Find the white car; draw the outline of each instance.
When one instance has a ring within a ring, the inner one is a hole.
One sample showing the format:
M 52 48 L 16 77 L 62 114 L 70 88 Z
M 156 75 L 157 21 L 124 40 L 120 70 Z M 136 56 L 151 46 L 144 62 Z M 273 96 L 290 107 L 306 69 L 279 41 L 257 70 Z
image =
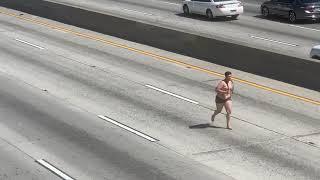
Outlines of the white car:
M 318 46 L 314 46 L 311 50 L 310 53 L 310 57 L 315 59 L 319 59 L 320 61 L 320 45 L 316 45 Z
M 205 15 L 210 19 L 221 16 L 230 17 L 234 19 L 237 19 L 239 15 L 243 13 L 243 6 L 241 2 L 237 0 L 184 0 L 182 3 L 182 9 L 185 15 L 188 15 L 192 13 L 196 14 Z

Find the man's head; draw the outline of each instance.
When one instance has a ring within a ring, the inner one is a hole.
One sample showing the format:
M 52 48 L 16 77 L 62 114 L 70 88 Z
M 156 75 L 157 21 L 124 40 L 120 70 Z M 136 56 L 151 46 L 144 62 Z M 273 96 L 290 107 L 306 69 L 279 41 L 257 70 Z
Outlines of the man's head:
M 225 72 L 225 79 L 229 81 L 229 79 L 230 81 L 232 77 L 232 73 L 230 71 L 226 71 L 228 72 Z

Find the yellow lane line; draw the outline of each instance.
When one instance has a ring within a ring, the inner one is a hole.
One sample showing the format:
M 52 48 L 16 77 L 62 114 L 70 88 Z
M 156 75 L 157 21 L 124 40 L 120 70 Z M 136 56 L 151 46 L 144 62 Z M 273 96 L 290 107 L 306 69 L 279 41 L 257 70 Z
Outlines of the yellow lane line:
M 3 11 L 0 10 L 0 13 L 13 17 L 26 21 L 41 25 L 65 32 L 81 37 L 97 41 L 117 47 L 125 49 L 154 58 L 180 65 L 196 70 L 209 74 L 217 76 L 224 77 L 224 75 L 223 74 L 206 69 L 196 66 L 177 60 L 152 53 L 138 49 L 134 48 L 107 40 L 101 37 L 87 34 L 80 33 L 63 27 L 58 27 L 60 26 L 50 24 L 42 21 L 24 17 L 11 13 Z M 262 85 L 234 77 L 233 80 L 236 81 L 261 89 L 272 92 L 278 94 L 293 98 L 316 105 L 320 105 L 320 101 L 313 100 L 309 98 L 304 97 L 290 93 L 280 90 L 275 89 Z

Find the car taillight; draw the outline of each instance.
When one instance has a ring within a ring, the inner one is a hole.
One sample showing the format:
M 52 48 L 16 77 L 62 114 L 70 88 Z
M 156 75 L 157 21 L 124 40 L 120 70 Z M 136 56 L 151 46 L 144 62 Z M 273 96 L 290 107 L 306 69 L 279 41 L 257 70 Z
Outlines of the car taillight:
M 310 13 L 314 12 L 314 8 L 315 10 L 314 6 L 305 6 L 304 8 L 305 12 Z
M 313 6 L 304 6 L 300 8 L 303 8 L 301 9 L 310 10 L 314 10 L 315 7 Z
M 218 5 L 216 5 L 216 8 L 224 8 L 226 7 L 222 4 Z

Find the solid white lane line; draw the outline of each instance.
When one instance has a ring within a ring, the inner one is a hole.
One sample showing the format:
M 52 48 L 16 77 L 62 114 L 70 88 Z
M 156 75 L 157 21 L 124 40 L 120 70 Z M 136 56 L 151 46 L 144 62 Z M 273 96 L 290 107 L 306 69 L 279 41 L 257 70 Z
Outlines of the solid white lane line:
M 134 10 L 123 8 L 122 10 L 130 12 L 140 13 L 146 15 L 153 16 L 153 14 L 143 12 L 135 10 Z
M 274 40 L 267 38 L 250 35 L 252 36 L 249 37 L 253 38 L 263 40 L 277 43 L 282 44 L 289 46 L 292 46 L 295 47 L 299 45 L 295 44 L 279 41 L 275 40 Z
M 29 45 L 37 48 L 42 50 L 45 49 L 45 48 L 35 45 L 25 41 L 19 39 L 15 39 L 16 41 Z
M 102 115 L 98 115 L 98 117 L 113 124 L 118 126 L 139 136 L 144 138 L 152 142 L 153 142 L 160 141 L 147 135 L 134 129 L 127 126 L 108 117 Z
M 295 25 L 288 25 L 290 26 L 303 29 L 314 31 L 320 32 L 320 30 L 318 29 L 309 28 Z
M 161 89 L 148 84 L 146 85 L 145 86 L 155 90 L 158 91 L 159 91 L 166 94 L 170 95 L 183 100 L 190 102 L 190 103 L 199 104 L 199 102 L 194 101 L 190 99 L 183 97 L 167 91 Z
M 36 162 L 40 164 L 54 173 L 60 177 L 65 180 L 75 180 L 69 176 L 49 163 L 46 161 L 42 159 L 39 160 L 36 160 Z

